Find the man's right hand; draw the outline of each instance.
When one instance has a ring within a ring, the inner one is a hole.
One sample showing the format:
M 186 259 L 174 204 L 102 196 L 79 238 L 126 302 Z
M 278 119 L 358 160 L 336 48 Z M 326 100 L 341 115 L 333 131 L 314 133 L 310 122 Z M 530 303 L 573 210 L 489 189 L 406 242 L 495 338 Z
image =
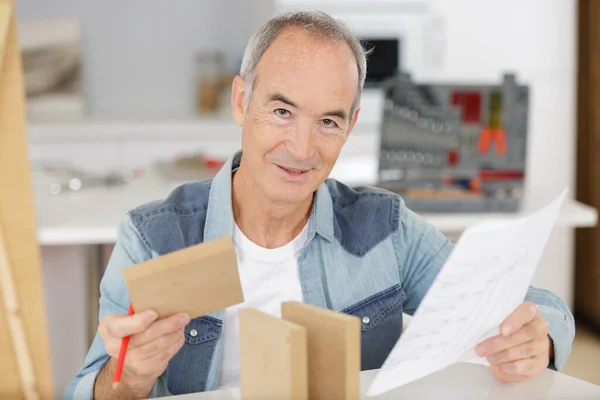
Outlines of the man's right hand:
M 94 390 L 96 398 L 111 398 L 110 394 L 119 395 L 123 397 L 147 397 L 156 379 L 166 370 L 169 360 L 177 353 L 184 343 L 184 329 L 191 319 L 185 314 L 177 314 L 158 320 L 155 312 L 147 311 L 133 316 L 115 315 L 109 315 L 102 319 L 99 325 L 98 331 L 104 342 L 107 354 L 111 357 L 96 381 Z M 126 335 L 130 337 L 119 389 L 115 391 L 110 387 L 122 340 Z

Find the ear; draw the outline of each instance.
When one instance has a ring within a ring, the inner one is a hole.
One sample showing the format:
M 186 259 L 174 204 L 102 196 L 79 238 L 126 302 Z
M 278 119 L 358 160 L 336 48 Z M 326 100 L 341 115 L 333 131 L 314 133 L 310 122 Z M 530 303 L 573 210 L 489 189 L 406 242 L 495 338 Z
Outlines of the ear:
M 232 84 L 231 99 L 232 115 L 234 120 L 239 126 L 243 126 L 246 114 L 246 103 L 245 82 L 242 77 L 238 75 L 233 80 Z
M 351 119 L 347 132 L 347 134 L 348 136 L 354 127 L 357 121 L 360 109 L 360 107 L 357 107 L 352 116 Z

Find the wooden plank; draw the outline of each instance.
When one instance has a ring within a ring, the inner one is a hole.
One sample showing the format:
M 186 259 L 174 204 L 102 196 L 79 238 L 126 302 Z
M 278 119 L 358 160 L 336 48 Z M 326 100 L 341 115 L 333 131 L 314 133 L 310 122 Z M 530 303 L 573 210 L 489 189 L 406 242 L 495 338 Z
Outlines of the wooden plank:
M 577 182 L 577 199 L 600 210 L 600 139 L 600 26 L 597 22 L 600 17 L 600 2 L 593 0 L 580 0 L 579 5 L 579 24 L 578 101 Z M 590 229 L 580 229 L 576 231 L 575 263 L 576 267 L 575 280 L 575 313 L 578 320 L 585 321 L 595 326 L 600 333 L 600 226 Z
M 39 399 L 39 395 L 37 391 L 36 377 L 33 369 L 32 360 L 26 338 L 22 315 L 20 311 L 21 307 L 17 296 L 16 287 L 12 271 L 13 267 L 9 264 L 7 248 L 4 244 L 4 234 L 0 225 L 0 291 L 2 295 L 3 305 L 6 312 L 5 317 L 10 333 L 10 340 L 6 343 L 12 343 L 12 347 L 16 358 L 19 375 L 19 380 L 25 396 L 26 400 L 35 400 Z
M 240 387 L 242 400 L 308 400 L 307 361 L 307 351 L 306 332 L 305 328 L 291 322 L 282 320 L 254 309 L 242 309 L 239 313 L 240 339 Z
M 360 320 L 355 317 L 311 305 L 298 302 L 283 302 L 282 307 L 282 318 L 295 323 L 305 328 L 307 337 L 309 398 L 313 400 L 354 400 L 360 398 L 360 375 L 361 361 Z
M 3 298 L 0 295 L 0 342 L 1 346 L 0 369 L 0 377 L 3 377 L 0 381 L 0 399 L 20 399 L 24 398 L 18 366 L 17 362 L 16 353 L 12 347 L 12 342 L 11 333 L 8 326 Z
M 2 353 L 7 356 L 0 359 L 0 375 L 3 379 L 0 388 L 0 397 L 15 398 L 19 398 L 24 397 L 21 388 L 21 380 L 17 360 L 16 353 L 13 346 L 3 345 Z M 11 9 L 8 2 L 0 3 L 0 75 L 2 72 L 2 63 L 4 56 L 10 20 L 10 13 Z M 3 296 L 0 296 L 0 343 L 5 344 L 12 343 L 12 338 L 8 323 L 8 314 L 4 311 L 9 308 L 4 303 Z M 0 261 L 6 259 L 6 249 L 0 250 Z M 9 268 L 7 259 L 4 263 Z M 0 246 L 5 247 L 4 243 L 0 243 Z M 14 279 L 10 270 L 11 278 Z M 2 276 L 0 279 L 7 279 Z
M 161 317 L 183 312 L 194 318 L 221 310 L 244 301 L 237 265 L 236 254 L 230 237 L 224 237 L 176 251 L 122 270 L 132 303 L 137 313 L 147 310 L 154 310 Z
M 37 233 L 28 156 L 28 144 L 26 134 L 24 89 L 20 54 L 18 46 L 13 0 L 0 0 L 0 5 L 11 8 L 9 28 L 0 27 L 0 32 L 6 32 L 6 39 L 0 72 L 0 180 L 5 190 L 0 190 L 0 223 L 4 236 L 5 256 L 13 276 L 15 293 L 24 332 L 25 342 L 31 356 L 37 391 L 42 399 L 54 399 L 51 366 L 39 247 L 37 241 Z M 15 393 L 15 371 L 19 371 L 16 351 L 9 346 L 5 347 L 3 339 L 0 361 L 0 398 L 23 398 L 25 394 L 21 382 L 20 394 Z M 2 304 L 3 311 L 0 320 L 0 339 L 11 337 L 7 320 L 8 316 L 5 307 L 11 306 L 3 299 Z

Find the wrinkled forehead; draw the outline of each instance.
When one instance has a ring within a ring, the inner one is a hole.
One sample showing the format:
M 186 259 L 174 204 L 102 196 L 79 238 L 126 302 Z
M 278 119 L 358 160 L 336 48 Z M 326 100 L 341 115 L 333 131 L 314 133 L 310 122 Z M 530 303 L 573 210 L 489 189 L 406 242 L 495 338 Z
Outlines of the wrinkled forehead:
M 264 54 L 257 66 L 255 77 L 255 91 L 264 99 L 275 92 L 293 100 L 299 108 L 318 112 L 324 109 L 329 109 L 333 106 L 342 107 L 347 110 L 351 110 L 356 98 L 358 90 L 358 70 L 354 56 L 349 46 L 343 41 L 331 41 L 318 38 L 299 30 L 286 30 L 279 35 Z

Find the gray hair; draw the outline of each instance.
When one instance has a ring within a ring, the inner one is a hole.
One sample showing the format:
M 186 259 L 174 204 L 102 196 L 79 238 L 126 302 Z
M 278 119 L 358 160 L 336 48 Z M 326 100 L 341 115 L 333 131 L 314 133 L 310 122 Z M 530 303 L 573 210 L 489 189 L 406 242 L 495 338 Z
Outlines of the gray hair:
M 366 57 L 369 53 L 364 50 L 359 40 L 344 23 L 333 18 L 324 12 L 316 11 L 309 12 L 296 12 L 283 14 L 271 19 L 263 25 L 249 41 L 244 53 L 240 73 L 246 84 L 246 106 L 250 101 L 253 87 L 256 82 L 255 70 L 264 53 L 279 34 L 288 27 L 298 27 L 312 34 L 321 39 L 331 41 L 335 43 L 345 42 L 351 49 L 355 58 L 358 71 L 358 88 L 353 110 L 358 106 L 365 80 L 367 65 Z

